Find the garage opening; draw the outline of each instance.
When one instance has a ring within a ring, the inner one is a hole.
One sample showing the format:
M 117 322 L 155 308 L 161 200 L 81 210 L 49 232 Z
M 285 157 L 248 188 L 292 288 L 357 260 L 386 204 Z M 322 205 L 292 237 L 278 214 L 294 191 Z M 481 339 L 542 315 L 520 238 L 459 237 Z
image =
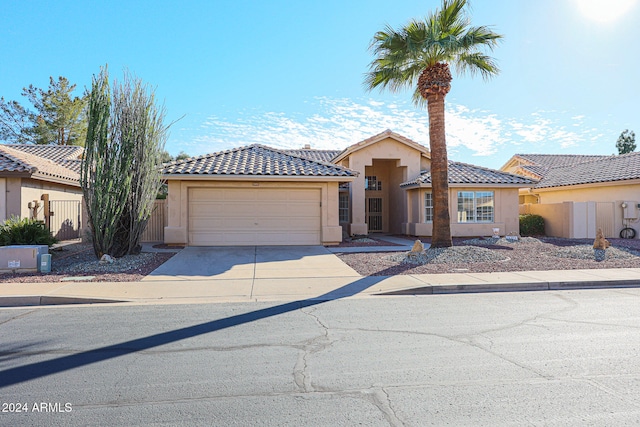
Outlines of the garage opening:
M 188 224 L 189 244 L 195 246 L 267 245 L 316 245 L 321 243 L 321 189 L 279 188 L 263 188 L 189 188 L 189 219 Z

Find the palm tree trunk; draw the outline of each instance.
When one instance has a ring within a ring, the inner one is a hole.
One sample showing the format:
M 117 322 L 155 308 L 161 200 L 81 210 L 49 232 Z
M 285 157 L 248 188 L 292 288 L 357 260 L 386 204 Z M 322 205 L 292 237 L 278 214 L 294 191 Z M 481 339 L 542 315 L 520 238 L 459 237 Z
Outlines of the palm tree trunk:
M 429 123 L 429 136 L 431 156 L 431 175 L 434 217 L 433 220 L 433 229 L 431 243 L 431 248 L 452 247 L 452 242 L 450 226 L 449 199 L 448 176 L 448 164 L 445 131 L 444 94 L 432 93 L 427 96 Z

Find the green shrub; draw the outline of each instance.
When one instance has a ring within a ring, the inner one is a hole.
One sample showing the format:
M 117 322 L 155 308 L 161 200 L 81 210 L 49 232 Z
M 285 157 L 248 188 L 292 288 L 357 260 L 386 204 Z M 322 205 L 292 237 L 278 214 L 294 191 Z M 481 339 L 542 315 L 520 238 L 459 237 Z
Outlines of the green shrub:
M 17 245 L 45 245 L 50 246 L 57 242 L 56 240 L 42 222 L 32 219 L 27 218 L 21 219 L 15 215 L 0 224 L 0 246 Z
M 531 214 L 519 215 L 519 230 L 521 236 L 540 236 L 545 235 L 545 228 L 544 219 L 539 215 Z

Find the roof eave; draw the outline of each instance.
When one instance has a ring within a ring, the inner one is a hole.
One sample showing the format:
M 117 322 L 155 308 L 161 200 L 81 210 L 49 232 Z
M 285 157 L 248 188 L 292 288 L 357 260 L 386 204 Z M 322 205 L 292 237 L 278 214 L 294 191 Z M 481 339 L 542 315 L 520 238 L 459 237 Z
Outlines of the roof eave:
M 561 191 L 567 190 L 582 189 L 596 187 L 624 186 L 632 185 L 636 185 L 640 184 L 640 178 L 636 178 L 632 179 L 625 180 L 605 181 L 589 183 L 571 184 L 544 187 L 532 188 L 536 192 Z
M 449 183 L 448 188 L 485 188 L 489 187 L 494 188 L 518 188 L 516 189 L 525 188 L 531 188 L 536 184 L 518 184 L 496 183 Z M 409 184 L 401 184 L 401 188 L 405 189 L 420 188 L 432 188 L 432 183 L 411 183 Z
M 63 184 L 72 186 L 80 188 L 80 184 L 79 179 L 77 180 L 69 178 L 65 178 L 61 177 L 53 176 L 36 172 L 30 176 L 31 179 L 35 179 L 59 184 Z
M 15 171 L 0 171 L 0 178 L 30 178 L 33 174 L 29 172 L 19 171 L 21 172 Z
M 161 179 L 168 180 L 199 181 L 290 181 L 294 182 L 307 181 L 323 181 L 350 182 L 355 180 L 356 176 L 324 176 L 320 175 L 314 176 L 271 175 L 223 175 L 201 174 L 163 174 Z

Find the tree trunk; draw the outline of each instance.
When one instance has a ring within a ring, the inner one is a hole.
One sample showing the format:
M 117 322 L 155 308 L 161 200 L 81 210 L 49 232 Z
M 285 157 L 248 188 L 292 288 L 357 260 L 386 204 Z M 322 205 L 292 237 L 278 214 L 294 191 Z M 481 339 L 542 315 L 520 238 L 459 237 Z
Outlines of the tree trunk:
M 433 220 L 433 229 L 431 243 L 431 248 L 452 247 L 452 242 L 450 226 L 448 174 L 448 163 L 445 130 L 444 94 L 440 93 L 432 93 L 427 96 L 429 123 L 429 136 L 431 156 L 431 175 L 434 219 Z

